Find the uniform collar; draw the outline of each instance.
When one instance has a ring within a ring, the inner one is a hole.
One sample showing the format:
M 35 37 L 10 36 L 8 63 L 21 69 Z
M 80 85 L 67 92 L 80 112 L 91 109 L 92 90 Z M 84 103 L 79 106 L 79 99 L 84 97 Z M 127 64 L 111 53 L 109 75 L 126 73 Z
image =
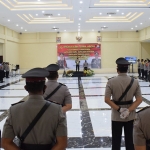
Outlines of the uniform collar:
M 127 76 L 127 73 L 121 73 L 117 76 Z
M 50 82 L 57 82 L 57 80 L 47 80 Z
M 35 101 L 40 100 L 44 100 L 44 99 L 43 95 L 29 95 L 29 101 L 32 101 L 37 100 Z

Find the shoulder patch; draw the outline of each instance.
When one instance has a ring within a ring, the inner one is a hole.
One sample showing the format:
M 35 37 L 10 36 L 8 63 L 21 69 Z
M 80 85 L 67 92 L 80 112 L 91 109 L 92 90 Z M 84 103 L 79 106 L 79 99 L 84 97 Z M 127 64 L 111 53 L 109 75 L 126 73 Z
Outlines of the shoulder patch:
M 147 106 L 143 108 L 136 112 L 137 113 L 141 112 L 149 108 L 150 108 L 150 106 Z
M 65 84 L 59 83 L 60 84 L 63 86 L 67 86 Z
M 10 105 L 13 106 L 19 104 L 25 101 L 20 101 L 18 102 Z
M 109 78 L 107 79 L 109 80 L 115 78 L 113 77 Z

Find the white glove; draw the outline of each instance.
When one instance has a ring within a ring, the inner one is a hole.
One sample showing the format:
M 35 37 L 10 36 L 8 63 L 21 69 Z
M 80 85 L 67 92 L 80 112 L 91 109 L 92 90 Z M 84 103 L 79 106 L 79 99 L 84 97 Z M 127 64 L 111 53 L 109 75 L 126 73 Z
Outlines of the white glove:
M 121 113 L 129 109 L 125 108 L 120 108 L 120 111 L 119 112 Z
M 128 117 L 130 113 L 128 109 L 124 111 L 120 114 L 120 118 L 122 119 L 126 119 Z

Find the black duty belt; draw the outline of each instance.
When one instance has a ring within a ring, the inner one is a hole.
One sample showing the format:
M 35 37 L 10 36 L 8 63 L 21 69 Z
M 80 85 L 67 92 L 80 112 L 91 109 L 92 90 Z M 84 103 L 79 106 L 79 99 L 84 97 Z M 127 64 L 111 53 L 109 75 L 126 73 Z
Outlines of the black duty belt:
M 42 144 L 44 145 L 40 144 L 26 144 L 22 143 L 21 148 L 21 150 L 51 150 L 53 146 L 52 144 Z
M 133 102 L 133 100 L 127 101 L 117 101 L 111 100 L 117 105 L 126 105 L 134 103 Z

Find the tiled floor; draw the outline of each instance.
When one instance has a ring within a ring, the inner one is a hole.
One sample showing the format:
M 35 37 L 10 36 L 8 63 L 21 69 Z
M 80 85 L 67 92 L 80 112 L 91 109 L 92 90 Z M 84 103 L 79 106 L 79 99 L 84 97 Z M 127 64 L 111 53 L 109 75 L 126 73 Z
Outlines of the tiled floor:
M 105 86 L 109 78 L 118 75 L 116 74 L 104 74 L 98 75 L 98 74 L 93 77 L 84 77 L 79 80 L 76 78 L 64 78 L 60 77 L 59 82 L 67 85 L 72 95 L 73 106 L 71 111 L 67 112 L 68 137 L 68 150 L 84 150 L 82 149 L 89 150 L 111 150 L 111 112 L 110 108 L 104 101 Z M 5 83 L 0 83 L 0 130 L 3 130 L 3 126 L 6 119 L 3 119 L 3 114 L 8 110 L 12 103 L 15 103 L 19 101 L 28 94 L 24 89 L 25 81 L 18 77 L 12 77 L 14 78 L 5 79 Z M 148 101 L 150 100 L 150 88 L 148 82 L 140 81 L 141 90 L 144 98 Z M 144 102 L 138 107 L 144 107 L 148 105 L 148 104 Z M 126 150 L 123 146 L 121 150 Z M 81 96 L 81 89 L 83 94 Z

